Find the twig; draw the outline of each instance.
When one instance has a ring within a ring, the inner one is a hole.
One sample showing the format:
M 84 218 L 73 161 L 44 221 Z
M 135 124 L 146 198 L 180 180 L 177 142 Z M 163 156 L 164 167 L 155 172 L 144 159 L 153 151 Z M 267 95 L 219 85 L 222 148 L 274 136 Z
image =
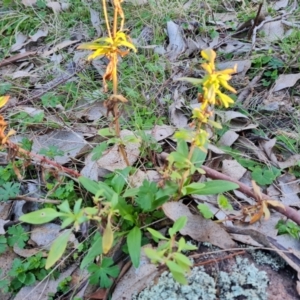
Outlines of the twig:
M 239 190 L 250 197 L 254 198 L 255 200 L 255 195 L 252 189 L 246 185 L 228 176 L 210 168 L 206 166 L 202 166 L 201 168 L 206 172 L 206 176 L 213 179 L 219 179 L 233 182 L 239 185 Z M 294 209 L 288 206 L 284 205 L 285 209 L 282 208 L 277 206 L 278 207 L 271 207 L 275 210 L 286 216 L 288 218 L 300 225 L 300 213 Z M 266 195 L 267 194 L 262 193 L 262 200 L 270 200 L 270 196 Z
M 41 164 L 45 164 L 54 167 L 60 171 L 69 175 L 73 177 L 77 178 L 81 176 L 79 172 L 75 171 L 75 170 L 64 167 L 60 164 L 45 157 L 25 150 L 21 148 L 16 144 L 10 141 L 6 141 L 6 147 L 11 150 L 19 156 L 22 157 L 34 159 L 38 160 Z
M 62 202 L 59 200 L 45 199 L 30 197 L 22 195 L 20 195 L 13 198 L 10 198 L 10 200 L 24 200 L 28 202 L 47 203 L 58 204 L 59 204 Z
M 263 2 L 259 4 L 259 7 L 255 18 L 253 24 L 248 32 L 248 36 L 247 34 L 248 40 L 250 40 L 252 34 L 254 29 L 258 24 L 259 20 L 260 20 L 261 16 L 260 17 L 262 7 L 264 3 Z
M 235 256 L 240 255 L 242 255 L 246 253 L 244 250 L 240 250 L 240 251 L 224 256 L 226 257 L 221 257 L 207 260 L 203 262 L 195 263 L 194 262 L 193 267 L 197 266 L 201 266 L 209 264 L 216 262 L 221 261 L 232 258 Z
M 6 59 L 4 59 L 1 61 L 0 62 L 0 68 L 8 65 L 21 59 L 24 59 L 33 56 L 37 54 L 37 51 L 28 51 L 30 52 L 21 53 L 14 55 Z

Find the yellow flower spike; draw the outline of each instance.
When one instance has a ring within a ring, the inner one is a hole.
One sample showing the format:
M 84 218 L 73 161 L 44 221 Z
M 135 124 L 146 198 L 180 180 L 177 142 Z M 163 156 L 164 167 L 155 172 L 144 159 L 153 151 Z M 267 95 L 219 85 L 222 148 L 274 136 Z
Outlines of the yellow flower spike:
M 135 52 L 137 51 L 136 47 L 130 42 L 129 42 L 125 33 L 120 31 L 119 30 L 114 38 L 105 37 L 105 38 L 96 39 L 95 41 L 88 43 L 84 43 L 80 45 L 79 45 L 77 49 L 90 50 L 94 50 L 95 52 L 90 55 L 89 54 L 88 60 L 91 60 L 103 55 L 108 56 L 112 55 L 114 53 L 121 54 L 119 55 L 123 56 L 129 52 L 123 51 L 118 47 L 126 47 L 133 50 Z

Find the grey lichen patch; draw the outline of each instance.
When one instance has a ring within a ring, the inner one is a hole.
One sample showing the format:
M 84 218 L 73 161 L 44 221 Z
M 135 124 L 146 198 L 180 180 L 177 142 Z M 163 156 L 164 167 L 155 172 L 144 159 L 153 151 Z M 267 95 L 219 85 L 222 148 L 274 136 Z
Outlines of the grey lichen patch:
M 250 300 L 254 299 L 261 300 L 267 300 L 267 292 L 268 278 L 266 272 L 258 270 L 253 264 L 249 264 L 249 260 L 238 257 L 236 259 L 237 263 L 232 272 L 228 273 L 220 271 L 218 278 L 218 285 L 220 289 L 220 299 L 228 300 L 241 299 L 246 299 Z M 237 298 L 241 296 L 244 298 Z
M 188 278 L 188 285 L 181 285 L 175 281 L 170 273 L 164 272 L 159 279 L 158 284 L 147 288 L 141 292 L 138 296 L 133 297 L 132 300 L 153 300 L 157 299 L 168 300 L 197 300 L 199 299 L 212 300 L 216 299 L 216 295 L 215 282 L 213 278 L 206 274 L 204 268 L 200 267 L 196 267 L 192 269 L 191 273 Z
M 262 251 L 258 250 L 258 251 L 253 250 L 249 251 L 249 252 L 257 264 L 262 265 L 269 265 L 274 271 L 278 271 L 278 270 L 283 268 L 287 265 L 285 261 L 278 255 L 276 254 L 272 254 L 266 253 Z
M 143 290 L 139 295 L 135 295 L 131 300 L 154 300 L 158 299 L 167 300 L 216 300 L 214 299 L 227 300 L 241 299 L 250 300 L 267 300 L 267 289 L 268 281 L 267 274 L 263 271 L 259 271 L 253 264 L 249 264 L 248 260 L 237 256 L 236 263 L 230 273 L 221 271 L 213 277 L 207 274 L 203 267 L 194 267 L 188 277 L 188 285 L 181 285 L 175 281 L 170 273 L 164 272 L 159 279 L 157 284 Z

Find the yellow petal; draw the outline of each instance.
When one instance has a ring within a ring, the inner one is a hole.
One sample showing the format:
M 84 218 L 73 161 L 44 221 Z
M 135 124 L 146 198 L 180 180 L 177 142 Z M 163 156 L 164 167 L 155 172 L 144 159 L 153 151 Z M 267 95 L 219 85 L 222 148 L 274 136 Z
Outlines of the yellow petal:
M 100 50 L 97 50 L 88 56 L 88 60 L 91 60 L 96 58 L 100 56 L 106 55 L 108 52 L 109 51 L 102 49 L 98 49 Z
M 285 208 L 284 204 L 278 201 L 274 200 L 266 200 L 266 202 L 272 206 L 276 207 L 280 207 L 284 209 L 285 209 Z
M 227 81 L 222 79 L 223 78 L 219 78 L 219 83 L 226 89 L 234 93 L 238 92 L 234 89 L 234 88 L 229 85 Z
M 263 201 L 262 204 L 263 211 L 265 218 L 265 220 L 268 220 L 270 217 L 270 212 L 267 206 L 266 201 Z
M 11 96 L 1 96 L 0 99 L 0 107 L 6 106 L 5 105 L 8 101 L 10 97 Z
M 201 56 L 211 64 L 214 66 L 214 62 L 216 57 L 216 54 L 214 50 L 210 49 L 206 49 L 201 51 Z
M 259 200 L 263 199 L 262 198 L 261 190 L 260 189 L 254 180 L 251 181 L 254 193 L 254 194 L 258 199 Z
M 200 66 L 209 74 L 212 74 L 213 70 L 212 66 L 209 64 L 205 63 Z
M 221 101 L 225 108 L 229 107 L 229 104 L 233 104 L 234 102 L 234 100 L 225 94 L 221 93 L 222 92 L 217 92 L 217 94 L 219 97 Z

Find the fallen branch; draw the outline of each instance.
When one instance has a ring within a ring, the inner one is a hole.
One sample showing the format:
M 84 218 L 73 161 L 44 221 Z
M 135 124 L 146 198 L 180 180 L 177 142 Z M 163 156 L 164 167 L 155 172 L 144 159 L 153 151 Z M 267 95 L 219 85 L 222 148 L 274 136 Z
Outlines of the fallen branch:
M 213 179 L 218 179 L 230 181 L 235 183 L 239 185 L 239 190 L 248 196 L 254 198 L 255 200 L 255 195 L 253 190 L 251 188 L 237 180 L 233 179 L 230 177 L 210 168 L 206 166 L 202 166 L 201 168 L 206 172 L 206 176 Z M 300 213 L 294 209 L 290 207 L 285 205 L 285 209 L 284 209 L 280 207 L 274 207 L 272 206 L 273 209 L 279 212 L 299 225 L 300 225 Z M 262 193 L 262 200 L 270 200 L 270 196 L 267 195 Z

